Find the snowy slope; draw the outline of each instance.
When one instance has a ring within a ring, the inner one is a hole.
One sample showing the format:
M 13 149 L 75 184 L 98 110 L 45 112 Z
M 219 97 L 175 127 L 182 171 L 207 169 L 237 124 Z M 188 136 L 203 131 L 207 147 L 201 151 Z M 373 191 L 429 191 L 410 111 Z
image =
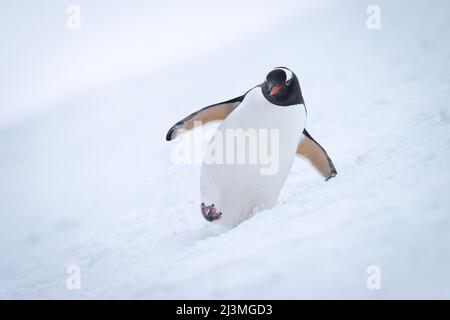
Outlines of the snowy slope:
M 242 11 L 237 18 L 240 28 L 222 35 L 227 41 L 185 56 L 182 49 L 174 60 L 155 69 L 139 61 L 146 71 L 122 76 L 120 67 L 114 82 L 98 79 L 103 84 L 81 88 L 83 82 L 66 82 L 59 99 L 42 99 L 32 115 L 5 125 L 0 130 L 0 298 L 383 298 L 450 298 L 450 173 L 447 168 L 450 160 L 450 46 L 448 42 L 450 6 L 446 1 L 378 1 L 382 12 L 382 29 L 374 32 L 366 28 L 366 7 L 373 3 L 357 0 L 344 2 L 325 1 L 318 5 L 301 6 L 293 2 L 279 4 L 276 18 L 257 10 L 256 24 L 244 24 Z M 267 70 L 279 65 L 289 66 L 298 74 L 308 109 L 307 131 L 327 149 L 340 174 L 327 183 L 304 161 L 297 159 L 276 207 L 262 212 L 231 230 L 207 223 L 199 213 L 199 165 L 173 165 L 170 155 L 175 142 L 164 142 L 165 131 L 176 121 L 200 107 L 237 96 L 262 80 Z M 67 290 L 65 268 L 74 264 L 81 267 L 81 290 Z M 368 290 L 366 268 L 377 264 L 381 269 L 381 290 Z M 7 92 L 1 101 L 19 105 L 29 103 Z M 186 16 L 184 22 L 195 31 L 197 26 Z M 226 29 L 227 19 L 222 19 L 218 30 Z M 242 10 L 248 13 L 259 6 L 249 5 Z

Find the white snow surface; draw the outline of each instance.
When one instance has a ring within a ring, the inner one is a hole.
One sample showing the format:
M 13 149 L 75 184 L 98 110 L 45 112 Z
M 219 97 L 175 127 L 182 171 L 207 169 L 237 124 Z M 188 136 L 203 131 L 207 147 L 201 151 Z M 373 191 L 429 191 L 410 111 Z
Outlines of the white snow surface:
M 175 299 L 281 298 L 450 298 L 450 41 L 450 3 L 446 1 L 378 1 L 382 19 L 381 30 L 366 29 L 367 8 L 373 2 L 356 0 L 311 2 L 283 1 L 242 5 L 237 2 L 193 3 L 187 11 L 180 1 L 149 7 L 148 2 L 80 1 L 83 23 L 81 31 L 64 30 L 65 5 L 47 3 L 36 11 L 25 2 L 2 3 L 1 35 L 0 68 L 0 124 L 0 298 L 78 299 L 101 298 Z M 266 72 L 277 66 L 287 66 L 298 75 L 308 111 L 307 130 L 325 148 L 335 163 L 339 175 L 326 183 L 307 162 L 297 158 L 275 208 L 261 212 L 230 230 L 204 221 L 199 211 L 199 165 L 173 165 L 170 155 L 175 142 L 165 142 L 165 131 L 178 120 L 201 107 L 237 96 L 264 80 Z M 78 265 L 81 269 L 81 290 L 67 290 L 67 266 Z M 381 272 L 381 290 L 369 290 L 366 284 L 369 265 L 379 265 Z

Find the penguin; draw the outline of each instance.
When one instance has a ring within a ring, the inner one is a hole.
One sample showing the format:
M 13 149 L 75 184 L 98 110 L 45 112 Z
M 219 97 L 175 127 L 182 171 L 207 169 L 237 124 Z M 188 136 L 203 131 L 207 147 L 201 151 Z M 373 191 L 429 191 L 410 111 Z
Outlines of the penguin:
M 200 181 L 201 201 L 200 210 L 205 220 L 228 226 L 235 226 L 262 210 L 274 207 L 291 168 L 296 155 L 308 160 L 327 181 L 337 175 L 337 170 L 324 148 L 311 136 L 305 128 L 307 112 L 298 78 L 293 71 L 285 67 L 276 67 L 268 73 L 264 82 L 254 87 L 239 97 L 205 107 L 191 114 L 175 124 L 168 131 L 166 137 L 167 142 L 173 140 L 181 134 L 194 128 L 194 124 L 198 122 L 204 124 L 214 121 L 222 121 L 210 140 L 202 163 Z M 259 161 L 255 155 L 259 155 L 265 161 Z M 268 164 L 268 159 L 273 159 L 272 164 Z M 241 157 L 240 162 L 235 159 Z

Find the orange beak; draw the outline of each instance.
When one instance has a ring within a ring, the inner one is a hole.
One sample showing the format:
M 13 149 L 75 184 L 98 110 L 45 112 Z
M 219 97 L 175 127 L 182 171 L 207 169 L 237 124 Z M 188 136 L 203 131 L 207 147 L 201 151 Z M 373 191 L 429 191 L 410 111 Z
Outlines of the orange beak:
M 283 86 L 274 86 L 276 87 L 272 88 L 269 94 L 269 96 L 271 96 L 277 93 L 282 87 Z

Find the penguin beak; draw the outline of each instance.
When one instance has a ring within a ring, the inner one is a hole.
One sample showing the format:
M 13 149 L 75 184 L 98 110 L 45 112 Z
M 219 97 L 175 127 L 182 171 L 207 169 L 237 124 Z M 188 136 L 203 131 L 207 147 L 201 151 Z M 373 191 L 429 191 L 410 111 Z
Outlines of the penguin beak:
M 277 93 L 282 87 L 283 86 L 277 86 L 273 87 L 270 91 L 269 96 L 271 96 Z

